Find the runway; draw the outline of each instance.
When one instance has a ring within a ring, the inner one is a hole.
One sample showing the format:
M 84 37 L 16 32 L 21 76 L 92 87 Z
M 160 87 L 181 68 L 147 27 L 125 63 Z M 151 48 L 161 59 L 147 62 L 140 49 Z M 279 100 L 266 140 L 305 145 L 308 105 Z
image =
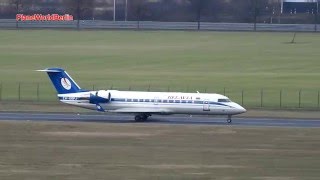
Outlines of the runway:
M 172 116 L 153 116 L 149 118 L 147 122 L 140 122 L 146 124 L 179 124 L 202 125 L 214 125 L 237 126 L 250 126 L 273 127 L 311 127 L 320 128 L 320 119 L 316 120 L 300 119 L 282 119 L 260 118 L 247 118 L 233 117 L 233 121 L 230 125 L 226 121 L 226 117 L 195 116 L 191 117 L 189 116 L 177 115 Z M 0 120 L 7 120 L 30 121 L 57 121 L 80 122 L 87 122 L 110 123 L 136 123 L 133 119 L 133 115 L 111 114 L 83 114 L 61 113 L 16 113 L 0 112 Z

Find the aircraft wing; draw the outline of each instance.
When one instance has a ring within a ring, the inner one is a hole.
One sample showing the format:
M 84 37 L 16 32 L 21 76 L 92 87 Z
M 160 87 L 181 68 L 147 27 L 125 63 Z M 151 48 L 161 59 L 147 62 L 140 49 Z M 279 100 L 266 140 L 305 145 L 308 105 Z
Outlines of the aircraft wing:
M 169 114 L 173 113 L 171 111 L 167 109 L 157 108 L 119 108 L 121 109 L 113 110 L 112 110 L 108 112 L 121 113 L 142 113 L 159 114 Z

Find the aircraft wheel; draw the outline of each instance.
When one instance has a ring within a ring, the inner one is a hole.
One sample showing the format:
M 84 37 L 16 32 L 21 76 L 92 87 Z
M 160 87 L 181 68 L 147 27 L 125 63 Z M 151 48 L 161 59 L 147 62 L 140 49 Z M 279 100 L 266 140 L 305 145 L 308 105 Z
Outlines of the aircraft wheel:
M 227 123 L 230 123 L 228 124 L 232 123 L 231 115 L 228 115 Z
M 140 115 L 136 115 L 135 117 L 135 121 L 138 122 L 142 121 L 142 116 Z
M 148 115 L 142 115 L 142 121 L 146 121 L 148 117 Z
M 147 120 L 148 116 L 149 115 L 143 114 L 139 114 L 141 115 L 136 115 L 135 117 L 135 121 L 138 122 L 142 122 Z

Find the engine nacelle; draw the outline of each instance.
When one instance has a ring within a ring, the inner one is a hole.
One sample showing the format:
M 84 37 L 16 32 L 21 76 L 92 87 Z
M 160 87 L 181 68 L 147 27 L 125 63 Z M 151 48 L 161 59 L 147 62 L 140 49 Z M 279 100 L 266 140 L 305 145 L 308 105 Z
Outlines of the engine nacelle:
M 101 91 L 96 91 L 94 94 L 90 93 L 89 103 L 94 104 L 107 103 L 111 101 L 111 96 L 110 92 L 103 90 L 99 90 Z

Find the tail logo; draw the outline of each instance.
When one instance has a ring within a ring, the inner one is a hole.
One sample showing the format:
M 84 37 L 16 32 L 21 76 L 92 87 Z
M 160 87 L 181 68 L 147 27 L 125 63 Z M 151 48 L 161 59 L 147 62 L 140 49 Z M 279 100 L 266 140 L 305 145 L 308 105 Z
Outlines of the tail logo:
M 64 89 L 69 90 L 71 89 L 71 81 L 70 83 L 69 79 L 65 78 L 61 78 L 61 85 L 62 85 Z

